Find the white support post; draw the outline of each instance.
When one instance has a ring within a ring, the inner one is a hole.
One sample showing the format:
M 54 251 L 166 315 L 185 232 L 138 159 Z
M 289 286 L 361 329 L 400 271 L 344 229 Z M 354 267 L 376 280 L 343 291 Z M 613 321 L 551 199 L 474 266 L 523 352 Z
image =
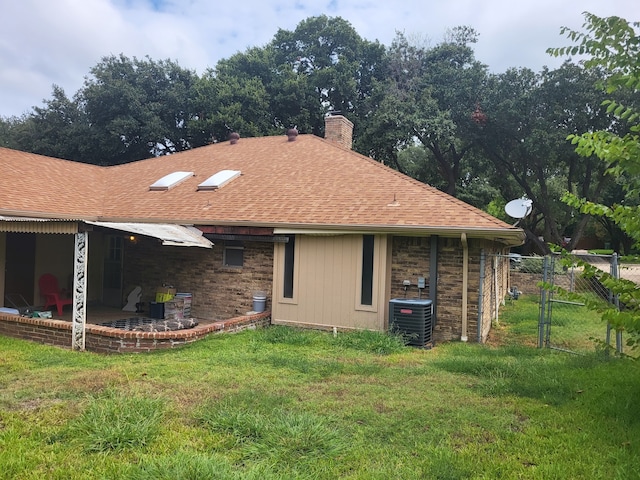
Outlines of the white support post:
M 85 351 L 86 300 L 87 270 L 88 246 L 88 237 L 87 232 L 78 232 L 75 236 L 74 275 L 73 298 L 72 327 L 72 350 Z

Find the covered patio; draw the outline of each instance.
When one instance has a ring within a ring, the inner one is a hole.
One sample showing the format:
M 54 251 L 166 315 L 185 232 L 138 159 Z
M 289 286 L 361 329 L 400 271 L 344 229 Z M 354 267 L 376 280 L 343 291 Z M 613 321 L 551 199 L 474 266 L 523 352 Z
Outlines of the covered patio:
M 240 308 L 230 315 L 225 311 L 217 315 L 195 311 L 181 322 L 183 316 L 176 316 L 183 325 L 162 331 L 148 328 L 124 329 L 122 322 L 155 326 L 165 319 L 150 312 L 156 291 L 147 284 L 145 301 L 139 300 L 141 308 L 123 309 L 133 284 L 145 278 L 153 285 L 165 284 L 152 268 L 146 272 L 138 265 L 152 262 L 138 258 L 150 248 L 152 257 L 161 256 L 165 262 L 176 263 L 181 251 L 194 251 L 190 256 L 201 259 L 211 255 L 213 244 L 195 229 L 178 225 L 146 224 L 114 224 L 106 222 L 32 219 L 20 217 L 0 217 L 0 263 L 4 264 L 5 275 L 0 284 L 6 309 L 0 312 L 0 334 L 78 350 L 89 350 L 103 352 L 139 352 L 179 346 L 196 340 L 210 333 L 239 330 L 269 324 L 270 312 L 254 313 Z M 60 314 L 56 305 L 45 299 L 38 282 L 45 274 L 57 278 L 65 300 Z M 126 258 L 135 265 L 136 277 L 128 279 Z M 8 298 L 15 293 L 23 305 L 12 305 Z M 51 318 L 36 317 L 32 312 L 44 309 Z M 11 314 L 10 307 L 19 307 L 19 315 Z M 148 245 L 144 251 L 140 251 L 140 245 Z
M 105 308 L 98 308 L 92 312 L 90 308 L 88 312 L 88 320 L 84 327 L 84 350 L 102 353 L 136 353 L 175 348 L 191 343 L 211 334 L 227 332 L 235 332 L 268 326 L 270 322 L 270 312 L 255 313 L 218 321 L 204 320 L 194 327 L 180 330 L 156 332 L 134 331 L 115 328 L 99 325 L 107 321 L 121 319 L 126 312 Z M 0 313 L 0 335 L 33 341 L 47 345 L 72 348 L 73 344 L 73 325 L 71 321 L 71 314 L 65 314 L 63 318 L 34 318 L 4 313 Z

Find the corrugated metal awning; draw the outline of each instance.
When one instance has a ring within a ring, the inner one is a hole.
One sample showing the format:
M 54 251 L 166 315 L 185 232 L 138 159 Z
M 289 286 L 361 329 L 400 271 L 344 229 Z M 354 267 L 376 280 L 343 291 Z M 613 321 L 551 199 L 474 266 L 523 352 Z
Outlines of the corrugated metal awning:
M 180 225 L 168 224 L 136 223 L 101 222 L 93 221 L 85 221 L 85 223 L 106 228 L 113 229 L 130 233 L 152 237 L 156 238 L 161 240 L 163 245 L 211 248 L 214 244 L 204 237 L 201 231 L 193 227 L 188 227 Z
M 78 232 L 78 222 L 73 220 L 51 219 L 46 219 L 26 217 L 0 216 L 0 232 L 27 233 L 65 234 L 74 234 Z

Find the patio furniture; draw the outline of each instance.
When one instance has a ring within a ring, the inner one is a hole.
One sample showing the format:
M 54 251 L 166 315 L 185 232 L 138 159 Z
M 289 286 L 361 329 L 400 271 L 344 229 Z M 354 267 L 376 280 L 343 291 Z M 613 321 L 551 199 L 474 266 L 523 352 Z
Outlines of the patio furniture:
M 27 302 L 23 295 L 19 294 L 5 294 L 5 306 L 10 308 L 17 309 L 20 315 L 26 315 L 34 311 L 34 307 Z
M 48 273 L 42 275 L 39 279 L 39 286 L 41 295 L 44 297 L 45 303 L 44 308 L 55 305 L 57 309 L 58 316 L 63 316 L 63 307 L 66 305 L 71 305 L 74 301 L 70 298 L 66 298 L 58 286 L 58 279 L 53 275 Z

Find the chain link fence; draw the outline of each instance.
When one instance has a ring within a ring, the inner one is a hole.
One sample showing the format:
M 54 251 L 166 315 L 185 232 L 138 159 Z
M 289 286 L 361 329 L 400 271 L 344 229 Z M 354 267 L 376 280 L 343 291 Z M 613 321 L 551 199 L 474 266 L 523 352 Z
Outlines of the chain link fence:
M 517 254 L 488 256 L 491 263 L 491 288 L 481 294 L 480 303 L 491 310 L 491 322 L 499 322 L 500 307 L 508 302 L 524 299 L 538 303 L 538 322 L 522 323 L 537 329 L 536 338 L 537 346 L 578 353 L 596 348 L 615 345 L 617 352 L 622 353 L 622 336 L 620 332 L 612 332 L 611 328 L 602 322 L 598 313 L 589 310 L 580 299 L 588 298 L 616 304 L 616 300 L 611 293 L 597 278 L 586 275 L 580 261 L 590 264 L 616 278 L 624 278 L 640 284 L 640 265 L 618 264 L 618 257 L 614 255 L 596 255 L 585 252 L 575 252 L 567 261 L 561 261 L 558 255 L 538 256 L 522 256 Z M 506 292 L 501 291 L 499 286 L 506 276 Z

